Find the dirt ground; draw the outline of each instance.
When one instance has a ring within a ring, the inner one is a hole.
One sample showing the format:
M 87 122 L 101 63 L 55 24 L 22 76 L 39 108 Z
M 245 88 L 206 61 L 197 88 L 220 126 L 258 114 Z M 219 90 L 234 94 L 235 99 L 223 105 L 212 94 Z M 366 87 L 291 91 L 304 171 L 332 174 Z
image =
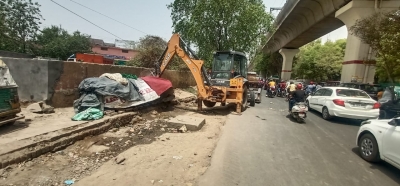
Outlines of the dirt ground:
M 136 117 L 138 123 L 124 127 L 115 128 L 101 135 L 88 137 L 58 152 L 46 154 L 32 160 L 0 170 L 0 185 L 19 185 L 23 186 L 32 185 L 64 185 L 66 180 L 73 181 L 75 185 L 176 185 L 194 185 L 198 177 L 205 172 L 210 163 L 211 155 L 227 116 L 231 112 L 227 109 L 217 109 L 200 113 L 184 109 L 175 108 L 168 111 L 154 111 Z M 206 119 L 206 123 L 200 131 L 182 133 L 175 128 L 168 127 L 165 120 L 178 115 L 187 115 Z M 182 103 L 181 106 L 194 108 L 196 103 Z

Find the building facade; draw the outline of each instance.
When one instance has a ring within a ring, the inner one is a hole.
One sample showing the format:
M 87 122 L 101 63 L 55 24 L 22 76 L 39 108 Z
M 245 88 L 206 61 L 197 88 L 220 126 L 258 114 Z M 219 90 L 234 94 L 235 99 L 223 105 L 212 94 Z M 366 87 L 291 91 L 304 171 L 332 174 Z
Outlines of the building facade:
M 116 47 L 115 44 L 111 43 L 106 43 L 102 40 L 98 39 L 91 39 L 92 47 L 92 52 L 99 54 L 105 55 L 110 58 L 117 59 L 130 60 L 137 56 L 138 52 L 137 50 L 133 49 L 124 48 Z

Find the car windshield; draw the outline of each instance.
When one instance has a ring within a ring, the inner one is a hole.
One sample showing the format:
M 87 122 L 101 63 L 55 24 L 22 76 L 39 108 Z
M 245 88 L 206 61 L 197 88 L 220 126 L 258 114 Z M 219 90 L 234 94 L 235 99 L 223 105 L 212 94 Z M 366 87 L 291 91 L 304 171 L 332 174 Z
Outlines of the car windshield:
M 366 93 L 363 91 L 347 89 L 336 89 L 336 92 L 337 96 L 344 97 L 349 97 L 366 98 L 370 98 L 367 93 Z
M 226 72 L 214 72 L 212 76 L 212 79 L 229 79 L 230 77 L 230 73 Z
M 232 59 L 232 55 L 228 54 L 218 54 L 220 55 L 215 55 L 214 63 L 214 67 L 213 71 L 225 71 L 229 72 L 231 67 Z
M 361 85 L 360 88 L 365 91 L 368 92 L 378 92 L 381 87 L 378 85 Z
M 340 84 L 341 87 L 345 87 L 354 88 L 358 88 L 356 84 L 346 83 Z

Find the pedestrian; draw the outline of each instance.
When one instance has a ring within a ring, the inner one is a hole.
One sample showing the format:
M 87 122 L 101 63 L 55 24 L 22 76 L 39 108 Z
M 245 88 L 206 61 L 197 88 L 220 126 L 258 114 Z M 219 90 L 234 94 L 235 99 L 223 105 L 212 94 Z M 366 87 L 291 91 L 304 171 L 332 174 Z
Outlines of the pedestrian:
M 379 88 L 377 95 L 377 100 L 380 100 L 382 98 L 383 94 L 384 93 L 383 88 Z

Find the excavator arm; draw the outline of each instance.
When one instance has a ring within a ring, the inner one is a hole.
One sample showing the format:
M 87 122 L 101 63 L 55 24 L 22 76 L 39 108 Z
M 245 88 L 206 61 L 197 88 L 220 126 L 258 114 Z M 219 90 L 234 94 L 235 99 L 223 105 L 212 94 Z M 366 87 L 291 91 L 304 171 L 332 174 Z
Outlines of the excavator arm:
M 158 77 L 161 77 L 165 70 L 168 66 L 172 60 L 175 55 L 179 56 L 186 64 L 190 70 L 196 82 L 199 96 L 202 99 L 207 98 L 207 91 L 208 87 L 205 86 L 204 79 L 209 87 L 211 84 L 207 76 L 205 68 L 203 67 L 204 61 L 199 59 L 183 40 L 181 38 L 179 34 L 174 34 L 169 41 L 167 47 L 158 61 L 156 65 L 156 73 Z

